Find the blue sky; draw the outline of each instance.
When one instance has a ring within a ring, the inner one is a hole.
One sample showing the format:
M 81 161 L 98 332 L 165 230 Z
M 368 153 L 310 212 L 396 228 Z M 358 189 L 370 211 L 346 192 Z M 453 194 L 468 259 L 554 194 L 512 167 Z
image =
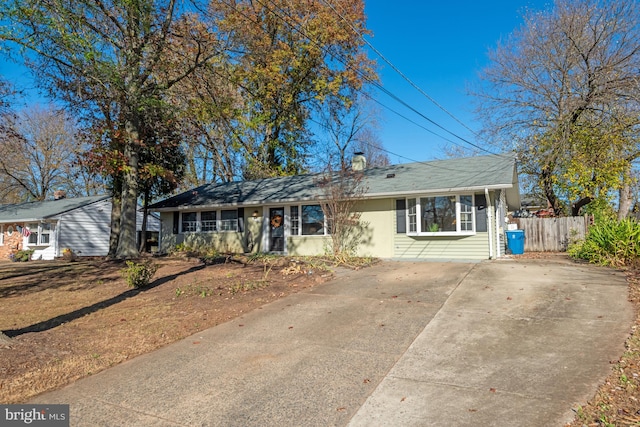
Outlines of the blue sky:
M 488 62 L 487 51 L 522 24 L 522 15 L 526 8 L 537 11 L 551 7 L 551 2 L 538 0 L 462 1 L 400 1 L 392 3 L 387 0 L 365 0 L 365 9 L 368 19 L 368 27 L 374 34 L 366 39 L 404 74 L 447 110 L 472 129 L 477 130 L 481 127 L 474 119 L 472 97 L 466 94 L 467 86 L 477 80 L 477 73 Z M 447 157 L 442 147 L 449 143 L 380 106 L 381 117 L 378 133 L 386 149 L 399 155 L 389 154 L 392 163 L 405 163 L 411 161 L 421 161 Z M 381 59 L 377 58 L 383 86 L 417 110 L 454 133 L 477 145 L 485 144 L 423 96 Z M 374 98 L 414 121 L 466 147 L 466 144 L 434 126 L 387 96 L 376 91 Z M 369 57 L 376 58 L 374 52 Z
M 477 73 L 487 62 L 487 51 L 496 44 L 501 37 L 506 37 L 522 23 L 522 13 L 527 8 L 538 11 L 550 7 L 550 0 L 445 1 L 415 0 L 391 2 L 387 0 L 365 0 L 365 9 L 368 19 L 367 26 L 374 34 L 366 39 L 396 67 L 430 96 L 469 127 L 477 131 L 481 125 L 473 119 L 473 97 L 466 95 L 466 87 L 477 80 Z M 377 106 L 380 116 L 377 132 L 386 149 L 394 154 L 389 154 L 392 164 L 428 160 L 447 157 L 443 147 L 451 144 L 402 118 L 381 106 Z M 382 86 L 423 114 L 452 132 L 477 145 L 485 145 L 470 132 L 438 108 L 409 84 L 372 51 L 369 56 L 378 60 Z M 377 90 L 374 94 L 376 100 L 413 121 L 465 147 L 466 144 L 436 127 Z M 0 72 L 5 78 L 29 87 L 30 79 L 24 69 L 0 59 Z

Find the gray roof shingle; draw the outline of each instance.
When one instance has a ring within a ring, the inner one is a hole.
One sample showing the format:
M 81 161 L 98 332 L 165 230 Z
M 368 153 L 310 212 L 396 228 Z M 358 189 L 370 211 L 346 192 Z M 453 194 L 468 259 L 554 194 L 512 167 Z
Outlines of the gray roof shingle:
M 29 202 L 18 204 L 12 204 L 0 205 L 0 223 L 35 221 L 41 220 L 56 216 L 75 209 L 103 200 L 108 199 L 110 196 L 95 196 L 43 201 Z
M 364 169 L 364 184 L 367 189 L 365 197 L 369 198 L 398 196 L 422 193 L 481 190 L 485 188 L 515 188 L 517 193 L 517 179 L 515 158 L 511 155 L 490 155 L 482 156 L 403 164 Z M 156 203 L 149 207 L 155 210 L 169 210 L 196 206 L 201 207 L 213 207 L 283 203 L 321 199 L 324 191 L 317 185 L 322 178 L 323 174 L 308 174 L 248 181 L 206 184 Z

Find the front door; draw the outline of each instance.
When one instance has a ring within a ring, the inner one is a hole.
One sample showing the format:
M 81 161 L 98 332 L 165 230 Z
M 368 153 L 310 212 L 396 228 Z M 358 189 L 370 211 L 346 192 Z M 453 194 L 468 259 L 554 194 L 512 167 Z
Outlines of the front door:
M 270 225 L 269 252 L 284 252 L 284 208 L 270 208 Z

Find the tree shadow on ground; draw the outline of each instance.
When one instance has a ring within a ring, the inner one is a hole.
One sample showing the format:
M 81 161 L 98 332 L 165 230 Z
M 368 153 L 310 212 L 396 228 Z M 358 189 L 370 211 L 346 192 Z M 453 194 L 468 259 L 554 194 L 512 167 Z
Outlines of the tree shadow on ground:
M 184 271 L 157 279 L 144 288 L 136 288 L 130 289 L 110 298 L 59 316 L 21 328 L 2 331 L 7 337 L 11 338 L 28 333 L 46 331 L 100 310 L 111 306 L 138 295 L 139 294 L 159 286 L 173 280 L 182 275 L 191 273 L 205 268 L 204 263 L 190 268 Z
M 65 264 L 48 261 L 31 261 L 22 265 L 11 264 L 0 266 L 0 298 L 31 293 L 68 286 L 75 281 L 89 275 L 93 279 L 86 282 L 83 288 L 91 288 L 99 285 L 104 281 L 109 280 L 118 275 L 119 271 L 122 267 L 122 263 L 111 261 L 82 261 Z

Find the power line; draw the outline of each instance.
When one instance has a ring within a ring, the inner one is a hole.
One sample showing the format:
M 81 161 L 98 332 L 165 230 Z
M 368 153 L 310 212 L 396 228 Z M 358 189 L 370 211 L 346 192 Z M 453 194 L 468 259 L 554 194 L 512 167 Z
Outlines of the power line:
M 321 1 L 331 8 L 360 38 L 366 44 L 386 63 L 398 74 L 413 87 L 435 105 L 444 112 L 465 128 L 471 132 L 477 137 L 478 137 L 477 133 L 445 108 L 429 95 L 420 87 L 410 79 L 384 55 L 370 42 L 363 35 L 356 27 L 339 12 L 335 8 L 335 7 L 326 0 Z
M 426 165 L 433 168 L 453 172 L 468 172 L 468 169 L 464 169 L 448 167 L 442 166 L 434 163 L 434 161 L 424 161 L 416 160 L 412 158 L 393 152 L 378 145 L 367 141 L 360 141 L 368 146 L 379 150 L 391 155 L 416 163 Z M 328 129 L 327 125 L 311 118 L 310 120 L 315 123 L 322 128 Z M 491 155 L 498 156 L 504 156 L 504 154 L 495 154 L 495 153 Z M 442 161 L 442 159 L 436 159 L 436 161 Z M 486 170 L 481 172 L 484 173 L 488 171 Z
M 355 68 L 354 71 L 375 87 L 389 96 L 430 123 L 469 145 L 481 151 L 491 154 L 497 154 L 493 152 L 473 143 L 449 130 L 444 127 L 430 118 L 384 87 L 379 83 L 371 79 L 359 69 Z M 260 4 L 266 9 L 291 28 L 300 34 L 323 51 L 334 56 L 340 62 L 347 67 L 349 66 L 344 57 L 338 53 L 332 52 L 323 45 L 319 43 L 311 37 L 296 25 L 292 24 L 286 20 L 277 12 L 269 7 L 260 0 L 255 1 Z M 278 7 L 273 0 L 269 0 L 272 5 L 280 12 L 286 15 L 295 22 L 295 18 Z M 435 135 L 459 147 L 464 148 L 458 144 L 441 136 L 437 133 L 431 132 Z M 339 15 L 331 5 L 329 5 L 332 9 L 342 20 L 347 20 L 343 16 Z M 380 102 L 376 101 L 381 105 L 397 114 L 399 114 Z M 374 99 L 362 91 L 358 91 L 371 99 Z M 403 115 L 400 116 L 406 119 Z

